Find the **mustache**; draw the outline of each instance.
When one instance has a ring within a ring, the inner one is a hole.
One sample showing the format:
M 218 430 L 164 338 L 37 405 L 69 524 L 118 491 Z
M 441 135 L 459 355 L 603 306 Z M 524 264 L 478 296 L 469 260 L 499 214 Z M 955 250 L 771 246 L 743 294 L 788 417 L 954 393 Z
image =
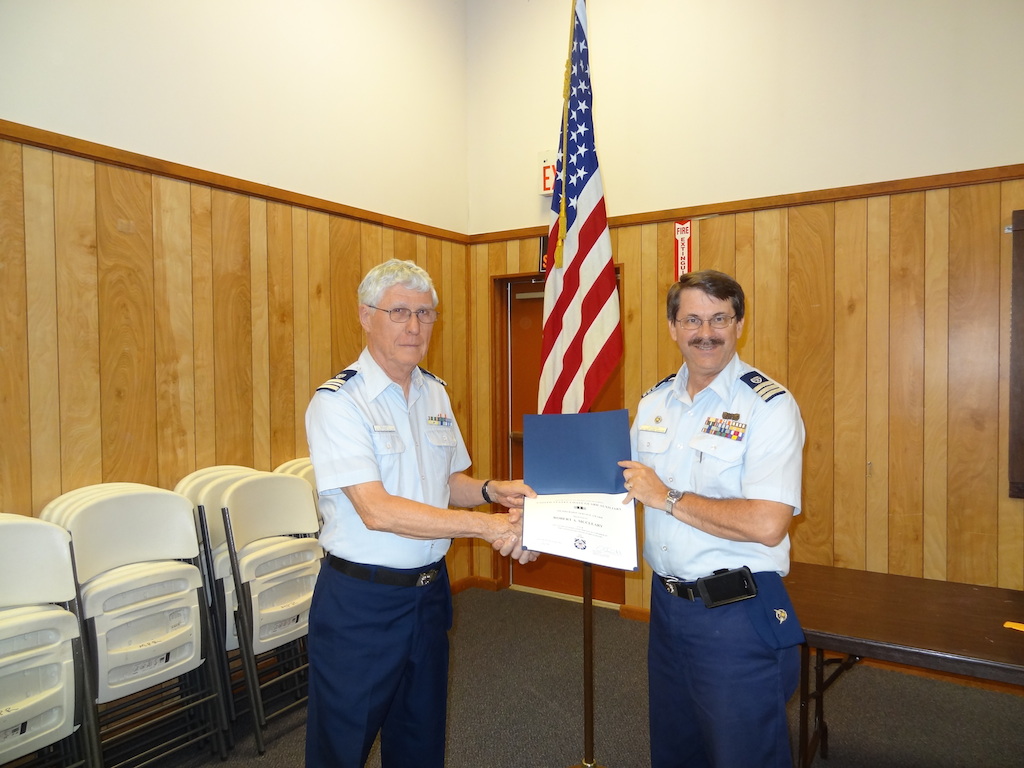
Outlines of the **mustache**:
M 723 339 L 716 337 L 695 337 L 688 342 L 688 346 L 695 347 L 721 346 L 725 343 Z

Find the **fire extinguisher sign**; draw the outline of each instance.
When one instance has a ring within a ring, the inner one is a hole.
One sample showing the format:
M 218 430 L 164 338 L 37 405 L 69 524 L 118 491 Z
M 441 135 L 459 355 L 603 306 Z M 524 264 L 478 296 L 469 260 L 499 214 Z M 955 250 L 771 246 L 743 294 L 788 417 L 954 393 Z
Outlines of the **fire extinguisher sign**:
M 675 223 L 676 256 L 675 263 L 675 274 L 674 278 L 677 282 L 681 276 L 691 271 L 691 220 L 686 220 Z

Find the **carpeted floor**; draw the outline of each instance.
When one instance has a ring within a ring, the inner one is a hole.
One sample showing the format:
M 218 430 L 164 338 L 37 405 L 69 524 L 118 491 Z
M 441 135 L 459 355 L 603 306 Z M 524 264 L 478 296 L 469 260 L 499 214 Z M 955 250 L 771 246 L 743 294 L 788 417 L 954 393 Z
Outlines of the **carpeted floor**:
M 455 596 L 455 625 L 450 637 L 452 653 L 447 768 L 569 768 L 584 761 L 582 697 L 582 604 L 514 590 L 493 593 L 472 588 Z M 1024 691 L 1018 696 L 859 665 L 843 675 L 828 692 L 825 699 L 830 738 L 829 758 L 817 758 L 814 765 L 823 768 L 1000 768 L 1024 765 Z M 642 768 L 649 766 L 647 724 L 646 675 L 647 624 L 620 618 L 615 610 L 594 607 L 594 759 L 604 768 Z M 244 724 L 226 764 L 232 768 L 303 765 L 304 711 L 272 724 L 266 754 L 259 758 Z M 204 754 L 164 761 L 159 768 L 211 768 L 225 763 Z M 790 705 L 791 729 L 795 735 L 797 708 L 795 700 Z M 381 766 L 376 747 L 367 766 Z

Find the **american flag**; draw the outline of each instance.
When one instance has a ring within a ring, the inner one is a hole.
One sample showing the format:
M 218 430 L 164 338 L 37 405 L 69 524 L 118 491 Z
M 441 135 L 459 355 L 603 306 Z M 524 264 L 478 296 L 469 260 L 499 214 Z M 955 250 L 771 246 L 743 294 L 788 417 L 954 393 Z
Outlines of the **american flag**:
M 546 271 L 541 372 L 538 399 L 538 413 L 580 413 L 588 411 L 621 358 L 622 344 L 618 294 L 602 185 L 595 148 L 585 0 L 575 0 L 575 25 L 567 74 L 568 79 L 552 203 L 553 219 L 544 262 Z M 559 215 L 564 203 L 564 223 Z

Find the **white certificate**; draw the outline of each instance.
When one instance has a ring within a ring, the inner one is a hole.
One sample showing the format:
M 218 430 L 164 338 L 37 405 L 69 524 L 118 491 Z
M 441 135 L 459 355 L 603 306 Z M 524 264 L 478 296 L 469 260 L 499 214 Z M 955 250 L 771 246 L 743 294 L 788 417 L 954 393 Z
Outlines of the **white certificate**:
M 588 493 L 566 494 L 549 494 L 525 499 L 523 518 L 523 547 L 528 549 L 624 570 L 637 570 L 638 564 L 635 513 L 633 504 L 622 504 L 627 494 Z

